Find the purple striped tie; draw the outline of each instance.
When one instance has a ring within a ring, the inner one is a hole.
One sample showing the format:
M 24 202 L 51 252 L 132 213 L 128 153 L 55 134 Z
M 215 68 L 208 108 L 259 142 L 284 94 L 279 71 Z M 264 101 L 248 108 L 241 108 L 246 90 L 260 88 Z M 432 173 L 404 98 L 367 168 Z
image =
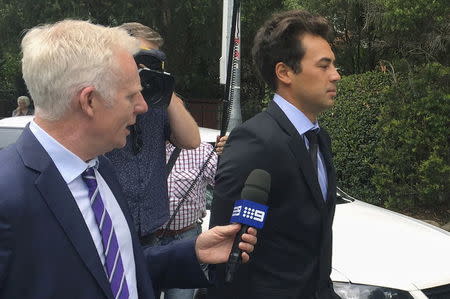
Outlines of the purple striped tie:
M 129 292 L 123 266 L 116 235 L 112 223 L 111 219 L 105 207 L 99 191 L 93 167 L 90 167 L 81 175 L 88 188 L 90 201 L 95 217 L 97 224 L 101 233 L 105 259 L 106 273 L 115 299 L 129 299 Z

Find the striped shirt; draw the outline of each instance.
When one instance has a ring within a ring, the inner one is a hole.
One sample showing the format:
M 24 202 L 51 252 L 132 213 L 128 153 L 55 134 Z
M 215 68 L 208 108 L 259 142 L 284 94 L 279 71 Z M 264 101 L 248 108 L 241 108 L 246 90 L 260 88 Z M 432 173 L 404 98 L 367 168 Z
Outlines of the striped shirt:
M 217 165 L 217 155 L 213 150 L 213 146 L 203 141 L 198 148 L 191 150 L 182 149 L 168 178 L 168 187 L 170 214 L 173 214 L 176 208 L 199 173 L 211 152 L 212 155 L 205 168 L 202 174 L 182 205 L 175 218 L 168 229 L 173 230 L 178 230 L 187 227 L 206 215 L 206 205 L 205 194 L 207 185 L 214 185 L 214 181 Z M 169 143 L 166 146 L 166 159 L 168 161 L 175 147 Z

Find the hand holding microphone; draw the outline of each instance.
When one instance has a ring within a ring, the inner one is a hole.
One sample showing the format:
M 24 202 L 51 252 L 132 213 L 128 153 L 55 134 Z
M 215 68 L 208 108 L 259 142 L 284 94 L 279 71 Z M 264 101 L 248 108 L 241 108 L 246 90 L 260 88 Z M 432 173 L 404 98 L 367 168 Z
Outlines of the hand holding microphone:
M 225 282 L 232 282 L 234 275 L 240 264 L 242 251 L 239 247 L 243 235 L 251 226 L 260 230 L 263 226 L 266 218 L 268 207 L 266 206 L 268 199 L 268 194 L 270 190 L 271 178 L 269 173 L 260 169 L 254 169 L 249 175 L 245 183 L 241 193 L 241 200 L 236 201 L 234 207 L 230 223 L 241 223 L 241 228 L 235 238 L 226 267 Z
M 225 263 L 228 259 L 231 248 L 235 237 L 241 226 L 237 224 L 229 224 L 231 225 L 220 226 L 216 226 L 200 234 L 197 239 L 195 245 L 195 249 L 198 261 L 204 264 L 214 264 Z M 250 258 L 249 254 L 252 252 L 257 241 L 256 233 L 256 229 L 250 227 L 247 232 L 242 237 L 239 247 L 241 249 L 243 262 L 247 262 Z
M 228 260 L 226 271 L 226 282 L 232 281 L 235 272 L 241 262 L 246 262 L 250 259 L 248 254 L 252 252 L 257 241 L 256 234 L 256 229 L 262 229 L 267 212 L 267 206 L 265 206 L 270 188 L 270 174 L 263 170 L 256 169 L 251 172 L 246 181 L 241 194 L 242 199 L 236 201 L 231 219 L 232 224 L 223 226 L 216 226 L 200 234 L 195 243 L 195 251 L 199 262 L 206 264 L 212 264 L 223 263 Z M 231 246 L 231 252 L 229 251 Z

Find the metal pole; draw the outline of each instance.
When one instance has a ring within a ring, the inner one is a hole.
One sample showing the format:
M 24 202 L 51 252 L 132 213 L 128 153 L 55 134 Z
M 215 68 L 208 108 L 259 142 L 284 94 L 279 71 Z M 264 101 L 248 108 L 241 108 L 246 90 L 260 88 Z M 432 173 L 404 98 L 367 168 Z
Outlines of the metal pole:
M 235 40 L 236 34 L 237 20 L 238 12 L 240 8 L 240 0 L 233 0 L 233 10 L 231 22 L 230 40 L 229 45 L 228 52 L 227 75 L 224 94 L 224 100 L 222 118 L 220 135 L 222 136 L 225 135 L 228 127 L 228 123 L 232 107 L 231 102 L 232 100 L 231 91 L 232 69 L 233 65 L 234 51 L 236 39 Z

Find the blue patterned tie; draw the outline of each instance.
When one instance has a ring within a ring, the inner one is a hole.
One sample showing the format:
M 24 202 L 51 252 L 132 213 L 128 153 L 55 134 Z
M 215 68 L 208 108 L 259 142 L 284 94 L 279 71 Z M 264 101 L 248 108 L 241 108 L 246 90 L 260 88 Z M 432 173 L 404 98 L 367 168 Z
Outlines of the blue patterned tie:
M 99 191 L 93 167 L 90 167 L 83 172 L 82 177 L 89 190 L 89 195 L 91 206 L 93 210 L 97 224 L 101 233 L 105 259 L 106 273 L 115 299 L 129 299 L 129 292 L 125 275 L 123 265 L 116 235 L 112 223 L 111 219 L 105 207 Z
M 316 177 L 318 174 L 317 156 L 318 154 L 318 129 L 312 129 L 308 131 L 303 134 L 307 137 L 309 144 L 309 151 Z

